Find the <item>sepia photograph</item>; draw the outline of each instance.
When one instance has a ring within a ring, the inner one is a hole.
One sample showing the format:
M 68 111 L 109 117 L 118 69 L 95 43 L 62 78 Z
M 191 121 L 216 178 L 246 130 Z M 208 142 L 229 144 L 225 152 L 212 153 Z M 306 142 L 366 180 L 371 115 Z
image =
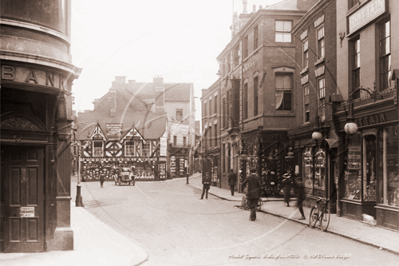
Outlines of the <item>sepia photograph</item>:
M 0 204 L 0 266 L 181 266 L 346 265 L 399 265 L 399 119 L 398 96 L 399 70 L 399 0 L 0 0 L 0 143 L 1 147 Z

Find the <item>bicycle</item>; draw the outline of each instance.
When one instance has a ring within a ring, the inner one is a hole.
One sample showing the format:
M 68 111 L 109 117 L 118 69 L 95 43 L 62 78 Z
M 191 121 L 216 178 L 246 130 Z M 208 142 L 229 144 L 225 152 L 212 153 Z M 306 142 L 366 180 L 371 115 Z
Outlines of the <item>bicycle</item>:
M 313 228 L 315 227 L 318 222 L 319 224 L 319 228 L 326 232 L 330 222 L 330 212 L 328 204 L 330 199 L 326 199 L 320 198 L 316 201 L 316 205 L 312 207 L 309 218 L 309 227 Z
M 243 197 L 242 201 L 241 206 L 244 210 L 249 210 L 248 202 L 246 197 Z M 257 210 L 261 210 L 263 203 L 262 199 L 260 198 L 259 197 L 257 204 L 258 205 L 254 208 Z

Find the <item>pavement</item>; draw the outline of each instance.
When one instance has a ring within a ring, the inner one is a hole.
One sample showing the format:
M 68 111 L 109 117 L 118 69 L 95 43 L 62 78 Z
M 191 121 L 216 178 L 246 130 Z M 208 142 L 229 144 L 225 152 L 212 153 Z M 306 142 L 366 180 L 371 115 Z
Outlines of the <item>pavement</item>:
M 330 214 L 330 223 L 326 233 L 331 233 L 385 250 L 399 255 L 399 232 L 385 228 L 371 225 L 363 222 L 342 217 L 339 217 L 335 214 Z M 309 207 L 303 207 L 303 208 L 307 220 L 298 220 L 301 216 L 298 210 L 295 206 L 295 199 L 291 198 L 292 203 L 290 207 L 286 207 L 283 198 L 262 198 L 263 203 L 260 211 L 269 214 L 307 225 L 309 221 L 308 219 L 310 211 Z M 230 201 L 236 201 L 237 205 L 241 205 L 242 198 L 246 194 L 234 192 L 234 196 L 231 196 L 230 190 L 211 186 L 211 187 L 208 193 L 219 198 Z M 202 191 L 202 178 L 200 173 L 196 173 L 189 178 L 189 186 L 196 188 Z M 321 229 L 315 228 L 313 230 L 319 230 Z
M 72 197 L 71 206 L 71 227 L 74 232 L 74 250 L 68 251 L 54 251 L 38 253 L 0 253 L 0 264 L 3 266 L 9 266 L 26 265 L 33 266 L 38 265 L 42 266 L 51 265 L 63 266 L 78 265 L 90 266 L 91 265 L 139 265 L 147 261 L 147 254 L 144 249 L 107 225 L 88 212 L 84 207 L 76 207 L 74 202 L 76 197 L 76 182 L 72 182 L 71 187 L 71 193 Z M 361 222 L 339 217 L 332 213 L 329 227 L 326 233 L 330 233 L 338 235 L 394 253 L 399 255 L 399 232 L 366 224 Z M 285 207 L 282 198 L 263 198 L 262 212 L 284 218 L 299 223 L 307 224 L 308 220 L 303 221 L 297 219 L 301 216 L 295 207 Z M 229 190 L 212 186 L 209 191 L 209 194 L 224 200 L 235 201 L 239 207 L 244 194 L 240 193 L 236 193 L 232 197 Z M 188 186 L 202 190 L 202 180 L 200 172 L 190 176 Z M 305 216 L 309 216 L 310 209 L 304 207 Z M 82 188 L 82 195 L 89 195 L 83 192 L 85 188 L 83 183 Z M 185 180 L 180 179 L 180 182 Z
M 71 206 L 71 227 L 74 233 L 74 250 L 68 251 L 55 251 L 36 253 L 0 253 L 0 265 L 3 266 L 40 266 L 54 265 L 61 266 L 80 265 L 84 266 L 113 265 L 128 266 L 139 265 L 143 263 L 147 260 L 147 254 L 144 249 L 133 242 L 98 219 L 82 207 L 76 207 L 75 201 L 76 197 L 76 182 L 72 182 L 71 187 L 71 193 L 72 197 Z M 87 198 L 88 193 L 85 190 L 84 184 L 82 184 L 82 194 Z M 85 201 L 85 198 L 83 198 L 83 205 Z

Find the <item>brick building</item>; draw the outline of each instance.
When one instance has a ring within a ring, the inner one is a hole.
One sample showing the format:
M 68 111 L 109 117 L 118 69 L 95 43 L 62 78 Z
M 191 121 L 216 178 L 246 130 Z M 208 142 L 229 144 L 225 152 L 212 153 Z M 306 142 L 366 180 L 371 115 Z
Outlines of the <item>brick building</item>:
M 336 60 L 337 40 L 339 40 L 336 31 L 336 0 L 322 0 L 312 7 L 294 27 L 292 33 L 296 41 L 296 60 L 297 64 L 295 68 L 296 74 L 294 78 L 298 94 L 293 103 L 297 111 L 293 128 L 288 131 L 290 142 L 294 149 L 294 163 L 297 167 L 298 174 L 303 178 L 308 206 L 313 205 L 318 197 L 333 198 L 331 204 L 333 212 L 335 210 L 337 185 L 334 179 L 337 162 L 338 137 L 336 134 L 332 117 L 332 105 L 331 101 L 341 90 L 337 88 L 336 77 L 337 67 Z M 311 137 L 316 137 L 316 140 Z
M 201 98 L 202 106 L 202 140 L 200 152 L 202 160 L 202 174 L 211 176 L 211 184 L 220 186 L 221 163 L 220 134 L 220 123 L 221 119 L 220 115 L 220 82 L 218 80 L 207 89 L 203 89 Z
M 295 52 L 295 40 L 291 34 L 292 28 L 317 1 L 287 0 L 274 5 L 260 8 L 255 7 L 251 13 L 247 12 L 246 1 L 242 1 L 244 5 L 243 13 L 239 15 L 233 14 L 232 38 L 230 42 L 217 58 L 220 65 L 220 93 L 218 97 L 220 105 L 221 173 L 221 187 L 228 188 L 227 177 L 230 168 L 239 174 L 239 179 L 243 181 L 251 167 L 256 167 L 261 176 L 265 191 L 271 194 L 278 194 L 278 179 L 291 163 L 286 163 L 285 157 L 288 151 L 289 143 L 287 132 L 295 122 L 297 109 L 292 100 L 297 97 L 297 89 L 293 81 L 295 76 L 299 74 L 296 69 Z
M 343 145 L 341 145 L 339 167 L 340 171 L 339 180 L 339 215 L 353 219 L 362 220 L 363 214 L 369 215 L 375 218 L 378 225 L 399 230 L 399 181 L 398 152 L 399 148 L 398 121 L 398 105 L 397 101 L 398 89 L 399 63 L 399 1 L 391 0 L 351 1 L 337 0 L 337 34 L 341 37 L 337 41 L 337 86 L 344 102 L 337 106 L 333 111 L 337 132 Z

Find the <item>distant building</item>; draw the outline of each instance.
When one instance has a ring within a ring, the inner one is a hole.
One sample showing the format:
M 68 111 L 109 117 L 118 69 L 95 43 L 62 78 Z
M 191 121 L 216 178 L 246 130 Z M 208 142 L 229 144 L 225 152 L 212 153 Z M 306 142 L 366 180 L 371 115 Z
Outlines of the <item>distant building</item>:
M 331 97 L 336 97 L 340 90 L 337 86 L 337 42 L 339 38 L 336 27 L 336 0 L 321 0 L 314 5 L 293 28 L 292 33 L 296 41 L 296 54 L 295 59 L 296 63 L 294 80 L 297 93 L 293 101 L 296 113 L 292 128 L 288 132 L 295 158 L 293 165 L 297 165 L 298 174 L 302 177 L 309 206 L 313 206 L 319 197 L 331 198 L 331 211 L 335 213 L 337 191 L 333 173 L 337 161 L 338 143 L 338 137 L 335 131 L 332 114 L 333 107 L 331 101 Z M 317 141 L 311 138 L 316 129 L 317 135 Z
M 195 139 L 195 119 L 193 95 L 193 86 L 189 83 L 164 83 L 162 77 L 155 77 L 151 83 L 136 82 L 132 80 L 126 82 L 125 77 L 117 77 L 108 93 L 99 99 L 94 100 L 94 110 L 77 113 L 77 136 L 81 142 L 81 172 L 85 181 L 98 179 L 98 172 L 101 168 L 110 173 L 113 167 L 128 167 L 134 170 L 138 180 L 159 180 L 186 175 L 188 166 L 192 159 L 191 149 Z M 107 174 L 108 178 L 111 179 L 111 175 Z
M 247 12 L 246 1 L 242 1 L 244 5 L 243 13 L 239 15 L 233 14 L 232 39 L 218 56 L 220 80 L 208 90 L 213 90 L 213 86 L 221 86 L 218 94 L 219 118 L 218 124 L 220 128 L 220 164 L 218 164 L 221 188 L 228 188 L 228 172 L 231 168 L 237 173 L 241 181 L 248 175 L 250 168 L 256 167 L 262 178 L 264 189 L 269 194 L 279 194 L 277 183 L 284 171 L 288 171 L 292 165 L 284 160 L 290 145 L 287 132 L 295 123 L 296 115 L 298 111 L 293 103 L 297 93 L 294 81 L 294 76 L 299 74 L 296 69 L 295 54 L 295 40 L 290 32 L 294 26 L 302 17 L 317 1 L 293 0 L 287 0 L 271 6 L 254 8 L 252 13 Z M 208 98 L 203 97 L 202 102 L 202 108 Z M 203 124 L 203 133 L 206 127 L 210 124 Z M 237 189 L 240 190 L 239 183 Z
M 209 175 L 211 178 L 212 185 L 217 185 L 220 187 L 221 164 L 220 133 L 220 123 L 221 119 L 220 115 L 220 83 L 218 79 L 209 89 L 202 90 L 201 102 L 202 100 L 202 125 L 203 129 L 202 136 L 201 154 L 202 158 L 203 175 Z

